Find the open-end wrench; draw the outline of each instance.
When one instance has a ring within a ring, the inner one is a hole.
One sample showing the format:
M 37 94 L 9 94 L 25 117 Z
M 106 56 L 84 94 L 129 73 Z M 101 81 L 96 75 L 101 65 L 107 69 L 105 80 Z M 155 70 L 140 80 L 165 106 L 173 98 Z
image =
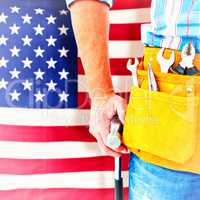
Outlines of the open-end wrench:
M 139 87 L 137 75 L 137 67 L 139 63 L 139 61 L 136 57 L 135 59 L 135 63 L 133 64 L 131 63 L 131 59 L 128 60 L 127 64 L 127 68 L 130 72 L 131 70 L 132 76 L 133 85 L 136 87 Z
M 112 149 L 116 149 L 116 148 L 120 147 L 121 143 L 121 136 L 123 129 L 123 127 L 117 115 L 115 115 L 112 119 L 111 123 L 110 132 L 107 137 L 106 141 L 106 145 Z
M 175 55 L 173 50 L 169 59 L 165 59 L 163 56 L 164 50 L 164 48 L 161 48 L 158 53 L 157 55 L 157 59 L 160 65 L 161 71 L 161 72 L 166 73 L 167 73 L 169 69 L 173 64 L 175 60 Z

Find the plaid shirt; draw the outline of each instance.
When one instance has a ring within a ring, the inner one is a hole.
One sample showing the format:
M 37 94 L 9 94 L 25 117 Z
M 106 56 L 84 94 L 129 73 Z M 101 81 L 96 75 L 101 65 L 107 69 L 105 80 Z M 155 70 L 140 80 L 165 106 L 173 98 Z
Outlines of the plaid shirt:
M 192 40 L 196 50 L 196 52 L 200 53 L 200 0 L 152 0 L 151 11 L 151 24 L 146 24 L 142 25 L 142 40 L 145 45 L 149 46 L 162 47 L 181 50 L 185 44 Z M 107 3 L 111 8 L 112 4 L 112 0 L 99 0 L 99 1 Z M 76 0 L 66 0 L 68 5 Z

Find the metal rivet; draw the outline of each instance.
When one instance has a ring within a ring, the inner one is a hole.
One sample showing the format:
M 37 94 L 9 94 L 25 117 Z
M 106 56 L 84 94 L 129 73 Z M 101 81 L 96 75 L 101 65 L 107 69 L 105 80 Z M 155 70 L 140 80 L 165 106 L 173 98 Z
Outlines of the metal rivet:
M 193 88 L 189 87 L 185 90 L 187 90 L 187 93 L 192 93 L 193 92 Z

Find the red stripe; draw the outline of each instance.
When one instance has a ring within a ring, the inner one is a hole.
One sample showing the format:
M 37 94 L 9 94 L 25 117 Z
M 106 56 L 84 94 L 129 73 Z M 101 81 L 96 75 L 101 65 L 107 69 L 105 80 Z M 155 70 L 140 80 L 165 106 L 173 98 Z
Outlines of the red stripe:
M 94 137 L 88 132 L 88 127 L 86 126 L 71 126 L 73 127 L 68 126 L 64 127 L 54 126 L 50 127 L 38 126 L 31 127 L 33 126 L 25 126 L 5 125 L 0 125 L 0 140 L 3 141 L 11 141 L 32 142 L 49 142 L 54 141 L 52 142 L 61 141 L 74 141 L 91 142 L 95 141 Z
M 18 190 L 14 190 L 0 191 L 0 194 L 1 200 L 77 200 L 81 199 L 86 200 L 110 200 L 114 199 L 114 190 L 112 189 L 72 189 L 68 188 L 70 189 L 36 189 Z M 125 188 L 124 191 L 125 196 L 124 200 L 128 200 L 128 188 Z
M 109 39 L 112 40 L 140 40 L 141 38 L 141 23 L 136 23 L 134 24 L 111 24 L 110 27 L 110 34 Z
M 129 58 L 113 58 L 115 59 L 110 59 L 110 64 L 111 74 L 114 75 L 131 75 L 130 71 L 127 70 L 126 65 Z M 81 60 L 82 59 L 78 58 L 78 73 L 81 75 L 85 74 L 84 73 L 83 64 L 82 66 Z M 141 60 L 141 58 L 138 59 Z
M 79 92 L 78 95 L 78 109 L 89 109 L 90 107 L 90 101 L 91 103 L 89 96 L 87 92 Z
M 129 75 L 132 73 L 130 73 L 128 69 L 127 71 L 126 63 L 127 65 L 128 58 L 124 59 L 110 59 L 110 64 L 111 74 L 114 75 Z
M 78 74 L 84 74 L 84 71 L 81 59 L 78 57 L 77 66 L 78 64 Z
M 139 0 L 141 1 L 134 0 L 125 0 L 127 1 L 119 0 L 114 0 L 114 4 L 112 8 L 111 8 L 112 10 L 125 9 L 139 8 L 143 8 L 150 7 L 151 5 L 151 0 Z
M 3 174 L 11 174 L 20 175 L 37 174 L 58 173 L 72 172 L 89 171 L 113 171 L 114 169 L 114 159 L 110 157 L 105 156 L 103 157 L 83 158 L 61 159 L 0 159 L 0 173 Z M 128 166 L 129 156 L 128 154 L 124 155 L 123 154 L 122 163 L 122 170 L 128 170 Z
M 128 70 L 127 69 L 126 64 L 127 66 L 127 62 L 129 58 L 124 58 L 126 59 L 110 59 L 111 73 L 113 75 L 131 75 L 131 72 Z M 139 58 L 139 61 L 141 61 L 141 58 Z
M 127 100 L 128 103 L 128 101 L 130 96 L 130 92 L 126 92 L 128 93 L 117 93 L 117 94 Z

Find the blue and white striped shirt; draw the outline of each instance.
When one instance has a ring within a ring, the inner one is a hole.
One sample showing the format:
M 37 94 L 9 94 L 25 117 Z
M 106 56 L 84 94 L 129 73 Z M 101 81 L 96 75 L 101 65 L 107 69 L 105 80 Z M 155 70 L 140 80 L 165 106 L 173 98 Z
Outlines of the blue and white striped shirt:
M 195 47 L 196 52 L 200 53 L 200 0 L 152 0 L 151 11 L 151 24 L 144 24 L 141 29 L 142 33 L 142 40 L 145 45 L 148 46 L 162 47 L 181 50 L 185 44 L 192 40 Z M 98 0 L 107 3 L 111 7 L 114 0 Z M 68 5 L 76 0 L 66 0 Z
M 162 47 L 181 50 L 185 44 L 190 42 L 191 39 L 195 48 L 196 52 L 200 53 L 200 0 L 152 0 L 151 11 L 151 24 L 146 24 L 142 25 L 142 40 L 146 45 L 151 46 Z

